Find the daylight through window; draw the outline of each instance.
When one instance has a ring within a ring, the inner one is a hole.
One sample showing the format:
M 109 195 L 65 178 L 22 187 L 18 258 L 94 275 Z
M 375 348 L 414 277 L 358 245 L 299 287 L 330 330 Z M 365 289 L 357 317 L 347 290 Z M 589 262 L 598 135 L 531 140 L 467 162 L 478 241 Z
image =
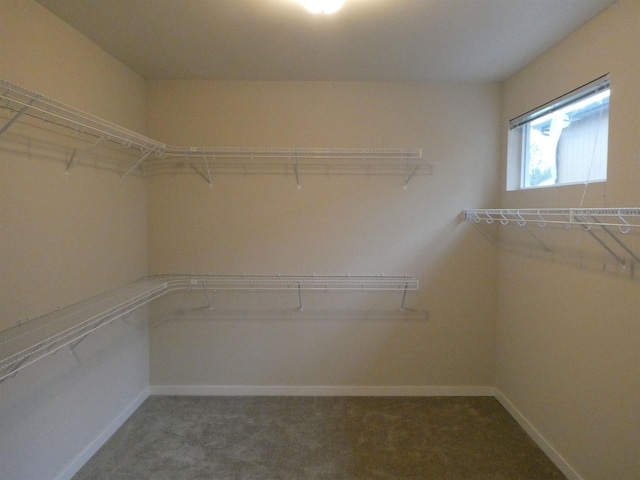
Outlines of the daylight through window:
M 602 181 L 606 180 L 607 170 L 608 125 L 609 113 L 609 76 L 604 76 L 559 98 L 510 121 L 509 146 L 509 167 L 507 188 L 510 190 L 568 184 Z

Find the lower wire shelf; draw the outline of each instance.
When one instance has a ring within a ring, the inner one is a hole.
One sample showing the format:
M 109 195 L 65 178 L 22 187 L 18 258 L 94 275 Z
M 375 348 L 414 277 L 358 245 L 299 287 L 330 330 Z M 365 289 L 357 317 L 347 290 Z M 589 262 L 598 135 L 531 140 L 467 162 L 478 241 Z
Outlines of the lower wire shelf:
M 418 290 L 419 281 L 410 276 L 364 275 L 325 276 L 319 275 L 174 275 L 149 276 L 109 292 L 91 298 L 37 318 L 31 319 L 0 332 L 0 383 L 37 361 L 55 353 L 62 348 L 68 346 L 72 349 L 88 335 L 98 329 L 169 293 L 184 291 L 202 291 L 255 290 L 270 291 L 297 290 L 302 311 L 302 290 L 396 291 L 402 293 L 402 309 L 404 305 L 407 292 Z

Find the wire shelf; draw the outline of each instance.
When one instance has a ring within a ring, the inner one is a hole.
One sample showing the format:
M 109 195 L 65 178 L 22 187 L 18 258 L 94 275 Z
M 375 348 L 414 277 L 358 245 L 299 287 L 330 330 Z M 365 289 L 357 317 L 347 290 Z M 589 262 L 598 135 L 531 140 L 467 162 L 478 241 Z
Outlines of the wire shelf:
M 375 291 L 392 290 L 400 291 L 418 289 L 418 280 L 408 276 L 387 276 L 383 275 L 365 276 L 331 276 L 313 275 L 309 276 L 301 275 L 198 275 L 183 276 L 162 276 L 169 290 L 176 289 L 180 290 L 189 289 L 194 289 L 218 291 L 231 290 L 367 290 Z
M 431 174 L 431 168 L 423 162 L 421 148 L 384 148 L 380 149 L 338 148 L 282 148 L 170 146 L 120 126 L 4 80 L 0 80 L 0 105 L 14 114 L 0 129 L 0 136 L 23 115 L 29 116 L 97 138 L 99 142 L 113 142 L 123 147 L 138 150 L 142 156 L 130 164 L 126 171 L 122 172 L 123 177 L 135 172 L 147 176 L 170 174 L 198 174 L 211 185 L 213 174 L 237 174 L 294 173 L 299 187 L 301 172 L 315 174 L 398 175 L 404 177 L 404 188 L 414 175 Z
M 65 346 L 72 346 L 92 332 L 127 314 L 161 296 L 166 292 L 166 285 L 139 281 L 113 291 L 19 324 L 0 333 L 0 381 L 14 375 L 20 370 L 40 359 L 53 354 Z
M 79 110 L 52 99 L 9 82 L 0 79 L 0 97 L 2 101 L 1 106 L 16 113 L 13 118 L 0 130 L 1 134 L 23 114 L 48 122 L 52 123 L 113 142 L 118 143 L 126 147 L 135 148 L 144 153 L 151 151 L 161 152 L 167 147 L 163 144 L 148 138 L 138 133 Z
M 464 217 L 467 222 L 476 223 L 484 222 L 489 224 L 496 223 L 504 225 L 515 223 L 521 226 L 532 224 L 541 227 L 551 224 L 570 226 L 577 225 L 586 229 L 594 226 L 615 227 L 622 233 L 629 233 L 630 229 L 640 227 L 640 208 L 634 207 L 632 208 L 562 208 L 540 209 L 468 209 L 464 211 Z
M 364 275 L 327 276 L 317 275 L 158 275 L 147 277 L 114 290 L 34 319 L 29 320 L 0 332 L 0 382 L 15 375 L 21 370 L 39 360 L 55 353 L 66 345 L 73 348 L 88 335 L 100 328 L 167 294 L 184 291 L 268 290 L 272 291 L 295 290 L 300 294 L 301 290 L 397 291 L 403 293 L 403 307 L 407 291 L 418 290 L 418 281 L 411 276 Z M 302 309 L 302 300 L 300 296 L 300 309 Z
M 530 235 L 549 253 L 553 253 L 552 249 L 537 235 L 527 228 L 529 224 L 541 228 L 551 225 L 561 225 L 566 231 L 576 226 L 585 232 L 607 252 L 626 270 L 630 258 L 631 262 L 630 274 L 633 278 L 635 274 L 634 262 L 640 265 L 640 257 L 623 237 L 633 232 L 640 232 L 640 208 L 562 208 L 540 209 L 482 209 L 464 210 L 464 219 L 473 225 L 491 241 L 496 242 L 477 225 L 481 223 L 503 225 L 516 224 Z

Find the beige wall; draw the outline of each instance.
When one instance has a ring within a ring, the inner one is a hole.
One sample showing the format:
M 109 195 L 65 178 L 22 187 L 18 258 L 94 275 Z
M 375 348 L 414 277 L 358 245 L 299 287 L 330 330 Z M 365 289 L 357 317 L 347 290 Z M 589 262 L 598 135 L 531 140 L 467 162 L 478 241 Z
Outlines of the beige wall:
M 433 176 L 414 176 L 405 192 L 402 177 L 302 175 L 302 188 L 297 190 L 294 175 L 257 175 L 215 176 L 212 190 L 201 177 L 157 177 L 149 182 L 149 251 L 151 272 L 290 274 L 410 274 L 420 279 L 420 292 L 409 295 L 407 305 L 419 313 L 399 314 L 401 294 L 305 294 L 305 314 L 296 313 L 297 294 L 243 294 L 238 298 L 214 293 L 214 311 L 201 310 L 205 296 L 176 296 L 154 306 L 156 325 L 152 334 L 152 385 L 342 386 L 347 385 L 492 386 L 495 306 L 495 251 L 459 221 L 463 207 L 494 202 L 497 183 L 499 88 L 496 84 L 417 84 L 155 81 L 149 82 L 148 116 L 149 134 L 171 144 L 240 147 L 354 147 L 369 148 L 422 147 L 426 161 L 433 165 Z M 224 309 L 227 302 L 240 302 L 241 317 Z
M 0 137 L 0 330 L 138 278 L 146 273 L 146 188 L 143 180 L 131 177 L 121 182 L 118 173 L 77 165 L 66 178 L 64 171 L 72 150 L 64 142 L 78 136 L 73 133 L 53 134 L 54 128 L 28 122 L 23 118 Z M 73 351 L 65 348 L 0 383 L 0 477 L 9 480 L 67 478 L 99 438 L 127 408 L 136 402 L 148 386 L 148 342 L 145 330 L 146 314 L 140 310 L 125 322 L 117 321 L 84 339 Z M 0 77 L 109 120 L 142 131 L 145 124 L 145 82 L 32 0 L 5 0 L 0 15 Z M 10 117 L 3 108 L 1 124 Z
M 555 253 L 544 253 L 530 236 L 509 232 L 502 235 L 512 249 L 499 252 L 459 217 L 463 207 L 495 207 L 501 190 L 503 207 L 638 205 L 637 182 L 640 175 L 638 123 L 640 57 L 636 40 L 640 21 L 640 8 L 634 0 L 622 0 L 504 83 L 504 88 L 487 84 L 414 84 L 144 81 L 31 0 L 6 0 L 0 18 L 0 77 L 136 130 L 170 144 L 208 146 L 303 147 L 419 147 L 433 168 L 433 176 L 414 176 L 405 192 L 400 177 L 303 176 L 300 191 L 292 175 L 215 176 L 211 190 L 200 176 L 119 179 L 119 173 L 80 167 L 63 176 L 67 154 L 58 148 L 53 158 L 34 155 L 33 144 L 23 141 L 34 133 L 33 127 L 18 124 L 0 139 L 0 328 L 99 293 L 151 272 L 178 273 L 410 274 L 420 279 L 421 289 L 407 298 L 408 312 L 400 312 L 398 294 L 304 294 L 305 312 L 297 312 L 297 294 L 211 294 L 215 308 L 208 310 L 205 295 L 173 295 L 152 305 L 151 384 L 163 386 L 494 386 L 574 469 L 571 473 L 588 480 L 637 477 L 640 471 L 638 312 L 637 280 L 629 280 L 583 232 L 544 232 Z M 0 463 L 8 479 L 53 477 L 68 466 L 148 386 L 148 351 L 144 329 L 146 311 L 84 341 L 73 353 L 65 350 L 0 384 Z M 584 186 L 506 193 L 500 179 L 500 135 L 510 118 L 609 71 L 612 85 L 608 182 Z M 640 251 L 638 236 L 626 240 Z
M 553 253 L 544 253 L 530 236 L 505 229 L 502 236 L 512 248 L 501 255 L 499 277 L 499 321 L 497 341 L 497 388 L 503 394 L 574 469 L 573 473 L 585 479 L 636 478 L 640 477 L 640 353 L 639 292 L 637 279 L 630 279 L 631 266 L 625 272 L 585 232 L 542 229 L 535 232 L 551 245 Z M 640 51 L 636 40 L 640 31 L 640 4 L 634 0 L 622 0 L 505 82 L 503 94 L 503 132 L 507 128 L 508 120 L 607 72 L 611 73 L 611 101 L 608 182 L 587 186 L 572 186 L 502 193 L 503 208 L 548 207 L 637 206 L 640 200 L 637 186 L 640 175 L 638 126 L 640 98 Z M 638 235 L 630 234 L 622 239 L 636 251 L 640 251 Z M 531 245 L 524 249 L 515 245 L 526 237 Z
M 78 301 L 140 277 L 146 272 L 146 202 L 144 181 L 130 177 L 122 183 L 117 173 L 106 174 L 95 169 L 75 168 L 68 177 L 64 176 L 65 166 L 72 152 L 70 148 L 44 160 L 27 142 L 28 138 L 43 138 L 41 131 L 17 124 L 5 134 L 0 167 L 0 220 L 3 226 L 0 236 L 0 275 L 4 280 L 0 295 L 3 313 L 0 328 Z M 3 3 L 2 26 L 0 30 L 0 78 L 9 81 L 110 121 L 140 131 L 145 131 L 145 85 L 143 80 L 33 1 L 9 0 Z M 4 110 L 2 119 L 8 119 Z

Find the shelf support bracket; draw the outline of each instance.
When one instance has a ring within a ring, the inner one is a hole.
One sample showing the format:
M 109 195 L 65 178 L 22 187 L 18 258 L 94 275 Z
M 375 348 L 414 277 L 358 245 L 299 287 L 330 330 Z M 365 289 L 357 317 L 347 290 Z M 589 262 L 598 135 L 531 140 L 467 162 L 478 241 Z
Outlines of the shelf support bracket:
M 299 162 L 297 156 L 296 159 L 294 166 L 295 175 L 296 177 L 297 187 L 300 191 L 301 187 L 299 170 Z
M 21 368 L 27 361 L 31 355 L 31 353 L 17 360 L 7 368 L 7 373 L 3 375 L 3 379 L 0 379 L 0 383 L 1 383 L 8 378 L 11 378 L 15 376 Z
M 204 290 L 204 291 L 208 304 L 208 309 L 211 310 L 213 309 L 213 305 L 211 301 L 209 293 L 207 289 Z
M 403 189 L 406 190 L 409 182 L 413 176 L 414 176 L 417 171 L 419 167 L 419 165 L 417 166 L 413 169 L 410 168 L 411 164 L 410 162 L 407 162 L 405 169 L 405 176 L 404 180 Z
M 626 264 L 626 260 L 615 252 L 599 237 L 595 233 L 589 229 L 585 228 L 585 225 L 582 225 L 582 229 L 595 239 L 604 249 L 608 252 L 623 266 Z M 575 218 L 576 223 L 583 224 L 583 222 Z
M 301 291 L 301 285 L 302 284 L 298 283 L 298 289 L 299 307 L 299 311 L 303 311 L 303 303 Z
M 188 166 L 196 173 L 201 177 L 208 183 L 210 189 L 211 187 L 212 189 L 212 184 L 210 180 L 210 178 L 198 169 L 195 165 L 191 164 Z
M 75 161 L 78 153 L 78 149 L 74 149 L 69 160 L 65 169 L 65 175 L 69 175 L 70 170 L 75 166 L 76 161 Z M 100 137 L 99 139 L 86 149 L 80 151 L 80 153 L 88 153 L 100 144 L 105 137 Z
M 497 245 L 497 243 L 496 239 L 492 237 L 489 233 L 485 232 L 479 225 L 477 225 L 475 221 L 468 221 L 469 224 L 479 232 L 492 244 Z
M 22 109 L 20 109 L 10 120 L 9 119 L 1 129 L 0 127 L 0 136 L 6 132 L 26 111 L 31 105 L 35 100 L 35 98 L 32 98 L 27 105 L 24 105 Z
M 405 285 L 402 300 L 400 309 L 403 310 L 405 310 L 405 303 L 408 287 L 408 283 L 405 283 Z
M 640 263 L 640 257 L 637 255 L 623 242 L 604 225 L 602 225 L 600 221 L 596 218 L 592 217 L 595 222 L 598 223 L 605 233 L 606 233 L 622 248 L 628 253 L 629 253 L 634 260 L 638 263 Z
M 211 173 L 210 171 L 208 162 L 207 157 L 204 157 L 204 163 L 207 175 L 207 179 L 208 183 L 210 189 L 213 189 L 213 185 L 212 180 Z M 215 156 L 214 159 L 215 161 Z
M 528 228 L 527 229 L 526 223 L 522 225 L 519 225 L 540 244 L 546 252 L 551 253 L 552 253 L 552 250 L 536 235 Z
M 74 351 L 77 346 L 84 340 L 88 337 L 89 333 L 87 333 L 83 335 L 78 339 L 69 345 L 70 350 L 73 351 Z
M 78 151 L 77 149 L 74 149 L 67 164 L 64 172 L 66 176 L 68 176 L 71 169 L 74 165 L 76 156 Z
M 130 172 L 131 172 L 135 169 L 152 153 L 153 149 L 149 149 L 138 161 L 121 176 L 121 180 L 122 180 L 128 176 Z

